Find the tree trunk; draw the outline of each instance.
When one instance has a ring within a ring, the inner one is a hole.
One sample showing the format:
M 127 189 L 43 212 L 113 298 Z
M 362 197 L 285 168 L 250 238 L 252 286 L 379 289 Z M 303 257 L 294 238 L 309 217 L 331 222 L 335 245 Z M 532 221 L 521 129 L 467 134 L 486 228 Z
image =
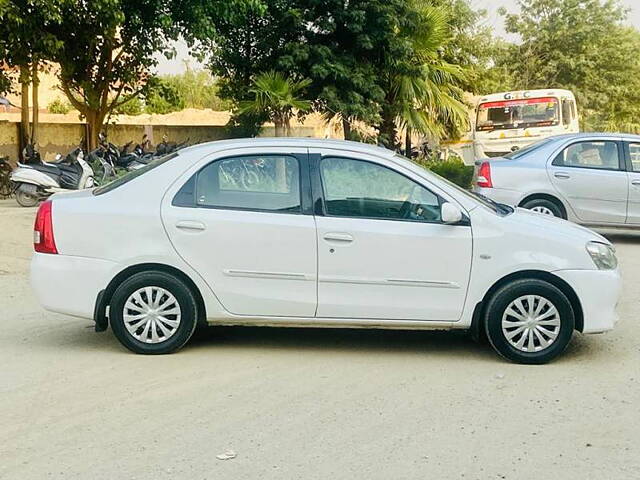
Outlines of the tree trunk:
M 397 134 L 396 129 L 395 116 L 389 108 L 383 107 L 381 114 L 382 118 L 382 123 L 378 126 L 379 136 L 379 142 L 387 148 L 395 151 L 398 147 L 397 142 Z
M 281 119 L 274 119 L 275 132 L 275 136 L 277 137 L 281 137 L 285 136 L 285 126 Z
M 351 125 L 348 119 L 344 117 L 342 117 L 342 122 L 344 137 L 345 140 L 351 140 L 352 138 Z
M 405 137 L 405 155 L 407 158 L 411 158 L 412 154 L 412 144 L 411 133 L 411 129 L 408 125 L 406 128 Z
M 98 136 L 102 129 L 105 117 L 105 112 L 93 110 L 89 110 L 84 113 L 86 118 L 87 130 L 87 135 L 86 142 L 88 151 L 90 152 L 96 149 L 98 145 Z
M 39 113 L 39 94 L 38 90 L 39 86 L 38 69 L 38 61 L 34 60 L 32 64 L 32 108 L 33 106 L 32 115 L 32 119 L 31 140 L 34 145 L 36 145 L 38 141 Z
M 20 135 L 21 149 L 25 147 L 29 142 L 29 86 L 30 78 L 28 65 L 20 66 L 21 99 L 21 120 Z

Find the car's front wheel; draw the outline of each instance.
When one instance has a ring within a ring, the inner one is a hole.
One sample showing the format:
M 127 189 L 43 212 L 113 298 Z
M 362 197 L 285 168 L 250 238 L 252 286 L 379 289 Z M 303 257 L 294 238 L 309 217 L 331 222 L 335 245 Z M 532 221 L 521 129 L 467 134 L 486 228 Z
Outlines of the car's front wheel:
M 197 312 L 197 304 L 192 291 L 183 281 L 168 273 L 156 271 L 136 273 L 123 282 L 115 291 L 110 304 L 109 317 L 112 329 L 120 342 L 131 351 L 143 354 L 163 354 L 170 353 L 182 347 L 192 335 L 196 326 Z
M 575 319 L 573 308 L 565 294 L 555 286 L 545 281 L 537 279 L 519 279 L 499 288 L 488 302 L 485 317 L 485 329 L 490 343 L 499 354 L 514 362 L 528 364 L 541 364 L 549 362 L 565 350 L 573 334 Z

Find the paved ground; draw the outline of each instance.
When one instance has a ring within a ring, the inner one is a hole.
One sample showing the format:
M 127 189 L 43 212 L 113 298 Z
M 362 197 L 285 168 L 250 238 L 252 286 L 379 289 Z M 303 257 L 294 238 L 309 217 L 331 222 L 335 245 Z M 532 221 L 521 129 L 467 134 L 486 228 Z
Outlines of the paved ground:
M 91 322 L 47 313 L 39 308 L 30 290 L 27 277 L 34 210 L 18 208 L 12 201 L 0 201 L 0 478 L 5 479 L 332 479 L 640 479 L 640 336 L 637 327 L 640 304 L 640 235 L 614 234 L 625 281 L 619 328 L 604 336 L 576 336 L 564 357 L 549 366 L 529 367 L 505 363 L 488 348 L 452 333 L 231 328 L 206 331 L 178 354 L 161 357 L 135 356 L 121 348 L 110 332 L 94 334 Z M 222 461 L 215 456 L 231 449 L 238 457 Z

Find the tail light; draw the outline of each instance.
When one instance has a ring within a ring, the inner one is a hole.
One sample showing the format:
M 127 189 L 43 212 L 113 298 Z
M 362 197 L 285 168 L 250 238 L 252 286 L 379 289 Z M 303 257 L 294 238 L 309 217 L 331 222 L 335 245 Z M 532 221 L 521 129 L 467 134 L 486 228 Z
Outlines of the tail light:
M 489 162 L 483 162 L 479 168 L 476 183 L 478 187 L 491 188 L 493 187 L 492 183 L 491 174 L 491 168 Z
M 35 251 L 41 253 L 56 254 L 58 253 L 55 242 L 52 220 L 52 200 L 48 200 L 41 204 L 37 212 L 34 228 L 34 247 Z

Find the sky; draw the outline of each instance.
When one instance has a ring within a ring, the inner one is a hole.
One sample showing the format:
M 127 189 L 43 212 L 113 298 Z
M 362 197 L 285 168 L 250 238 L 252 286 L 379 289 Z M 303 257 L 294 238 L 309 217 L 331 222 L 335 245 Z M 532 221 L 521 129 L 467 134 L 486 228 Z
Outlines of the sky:
M 488 14 L 486 20 L 487 24 L 494 28 L 495 33 L 501 36 L 505 36 L 503 25 L 503 20 L 497 12 L 502 5 L 509 11 L 514 13 L 517 9 L 517 0 L 471 0 L 472 6 L 476 9 L 486 9 Z M 198 69 L 203 67 L 196 60 L 188 55 L 188 49 L 183 42 L 176 43 L 177 56 L 172 60 L 167 60 L 163 57 L 159 57 L 158 73 L 163 74 L 176 74 L 186 70 L 185 61 L 189 64 L 191 68 Z M 628 20 L 630 24 L 640 29 L 640 0 L 621 0 L 622 4 L 631 9 Z
M 496 34 L 504 36 L 503 20 L 497 12 L 499 8 L 503 6 L 510 12 L 516 12 L 518 0 L 471 0 L 472 6 L 476 9 L 486 9 L 488 14 L 486 22 L 495 29 Z M 621 0 L 621 4 L 630 9 L 628 22 L 640 30 L 640 0 Z

